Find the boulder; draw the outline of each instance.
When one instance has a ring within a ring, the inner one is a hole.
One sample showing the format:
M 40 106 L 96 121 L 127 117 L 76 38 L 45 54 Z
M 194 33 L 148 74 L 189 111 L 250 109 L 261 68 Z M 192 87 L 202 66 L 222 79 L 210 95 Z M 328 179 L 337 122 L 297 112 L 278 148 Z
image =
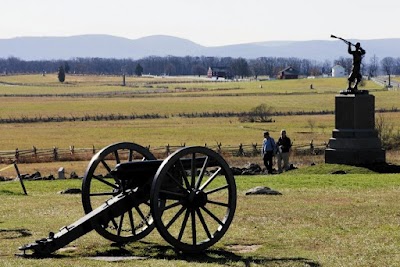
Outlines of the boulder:
M 65 190 L 58 192 L 61 194 L 81 194 L 81 189 L 77 188 L 69 188 Z
M 262 186 L 258 186 L 256 187 L 251 189 L 246 192 L 245 195 L 282 195 L 281 193 L 268 187 Z

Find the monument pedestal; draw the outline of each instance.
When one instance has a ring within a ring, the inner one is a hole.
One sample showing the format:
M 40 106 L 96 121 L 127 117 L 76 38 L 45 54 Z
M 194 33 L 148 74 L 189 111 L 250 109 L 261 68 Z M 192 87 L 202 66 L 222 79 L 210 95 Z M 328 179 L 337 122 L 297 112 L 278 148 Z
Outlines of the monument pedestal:
M 367 91 L 363 91 L 359 94 L 358 92 L 351 94 L 345 92 L 335 96 L 335 128 L 329 141 L 328 147 L 325 151 L 325 163 L 330 163 L 354 165 L 361 165 L 375 163 L 385 163 L 385 150 L 382 149 L 380 140 L 375 129 L 375 99 L 373 95 L 369 95 Z

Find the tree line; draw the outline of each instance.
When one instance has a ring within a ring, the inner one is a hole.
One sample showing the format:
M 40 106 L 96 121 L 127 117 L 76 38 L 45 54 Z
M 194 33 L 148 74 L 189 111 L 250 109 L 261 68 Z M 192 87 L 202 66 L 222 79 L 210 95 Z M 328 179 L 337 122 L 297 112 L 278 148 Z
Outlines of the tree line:
M 131 59 L 97 58 L 75 58 L 68 60 L 43 60 L 27 61 L 14 57 L 0 58 L 0 72 L 3 74 L 26 73 L 55 73 L 62 67 L 65 73 L 105 75 L 139 75 L 143 74 L 158 75 L 205 75 L 209 67 L 224 67 L 230 70 L 231 74 L 236 77 L 257 77 L 263 75 L 274 77 L 283 69 L 290 66 L 297 70 L 301 76 L 318 76 L 324 74 L 330 74 L 332 66 L 338 64 L 344 67 L 347 73 L 351 73 L 352 62 L 351 58 L 340 57 L 332 62 L 328 60 L 321 62 L 313 60 L 296 58 L 292 57 L 287 58 L 281 57 L 262 57 L 254 59 L 250 59 L 226 57 L 196 57 L 188 56 L 184 57 L 168 56 L 163 57 L 157 56 L 150 56 L 137 60 Z M 367 62 L 363 62 L 362 67 L 362 74 L 373 77 L 381 73 L 387 75 L 400 74 L 400 58 L 386 57 L 381 60 L 375 55 Z

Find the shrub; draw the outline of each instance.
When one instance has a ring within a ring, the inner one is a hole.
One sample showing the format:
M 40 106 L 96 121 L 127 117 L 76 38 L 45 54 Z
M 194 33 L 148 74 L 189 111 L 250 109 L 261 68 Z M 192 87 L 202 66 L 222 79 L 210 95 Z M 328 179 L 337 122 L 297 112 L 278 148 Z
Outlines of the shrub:
M 240 120 L 242 122 L 272 122 L 271 113 L 272 115 L 273 108 L 264 104 L 260 104 L 262 105 L 257 106 L 254 108 L 252 108 L 248 114 L 248 115 L 241 117 Z

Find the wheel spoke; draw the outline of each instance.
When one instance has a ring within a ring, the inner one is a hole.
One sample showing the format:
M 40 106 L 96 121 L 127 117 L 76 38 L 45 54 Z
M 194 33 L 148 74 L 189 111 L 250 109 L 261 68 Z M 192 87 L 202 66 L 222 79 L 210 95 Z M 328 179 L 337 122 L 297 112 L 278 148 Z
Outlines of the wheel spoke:
M 224 203 L 210 200 L 208 200 L 207 203 L 213 204 L 225 207 L 229 207 L 229 204 L 228 203 Z
M 115 150 L 114 153 L 115 159 L 117 164 L 121 163 L 120 162 L 120 158 L 119 155 L 118 150 Z
M 222 186 L 211 190 L 204 193 L 208 194 L 206 195 L 210 194 L 223 190 L 229 188 L 229 187 L 228 183 L 227 185 Z
M 111 220 L 111 221 L 115 229 L 119 228 L 118 227 L 118 226 L 115 220 L 114 219 L 113 217 Z
M 123 213 L 120 218 L 118 229 L 117 231 L 117 235 L 120 236 L 121 234 L 122 227 L 123 223 L 124 215 Z
M 114 184 L 111 183 L 102 178 L 98 177 L 94 177 L 95 179 L 115 189 L 119 189 L 119 187 Z
M 136 235 L 135 231 L 134 220 L 132 212 L 132 210 L 129 210 L 128 213 L 130 224 L 132 232 L 132 235 Z
M 111 171 L 111 169 L 108 165 L 104 160 L 103 158 L 101 161 L 101 162 L 108 172 L 108 175 Z
M 185 191 L 187 191 L 187 188 L 183 187 L 183 185 L 178 182 L 180 181 L 177 181 L 175 177 L 169 172 L 168 171 L 167 176 L 173 180 L 176 184 L 176 185 Z
M 191 167 L 191 188 L 194 188 L 195 186 L 196 170 L 197 170 L 196 167 L 196 157 L 195 153 L 192 154 Z
M 200 172 L 198 180 L 195 187 L 197 189 L 199 189 L 200 186 L 205 173 L 206 169 L 208 165 L 209 159 L 209 157 L 207 156 L 204 162 Z
M 182 222 L 181 228 L 178 236 L 178 240 L 181 241 L 184 231 L 186 227 L 187 222 L 189 217 L 189 212 L 190 214 L 189 210 L 186 210 L 185 216 L 183 221 Z
M 182 198 L 186 196 L 182 193 L 175 192 L 164 190 L 160 190 L 160 193 L 171 196 L 176 196 Z
M 182 206 L 181 208 L 175 215 L 168 223 L 165 228 L 168 229 L 179 217 L 185 210 L 185 207 Z
M 185 168 L 184 167 L 181 160 L 179 160 L 179 165 L 181 170 L 183 181 L 184 179 L 185 184 L 187 189 L 191 188 L 191 187 L 188 180 Z
M 196 225 L 195 218 L 195 210 L 192 210 L 191 213 L 192 229 L 192 235 L 193 245 L 196 245 L 197 241 Z
M 217 222 L 218 222 L 219 225 L 224 225 L 224 223 L 210 211 L 205 207 L 201 207 L 205 212 Z
M 222 169 L 223 168 L 219 167 L 216 172 L 213 173 L 209 178 L 199 189 L 200 190 L 204 190 L 218 175 Z
M 209 239 L 213 238 L 212 237 L 212 236 L 209 231 L 208 227 L 200 210 L 201 209 L 196 209 L 197 214 L 204 229 Z
M 151 226 L 150 225 L 147 220 L 147 219 L 139 208 L 140 207 L 135 207 L 136 210 L 140 216 L 147 226 Z
M 182 200 L 180 200 L 176 202 L 165 207 L 164 207 L 163 211 L 165 211 L 172 208 L 176 207 L 182 204 L 183 203 Z

